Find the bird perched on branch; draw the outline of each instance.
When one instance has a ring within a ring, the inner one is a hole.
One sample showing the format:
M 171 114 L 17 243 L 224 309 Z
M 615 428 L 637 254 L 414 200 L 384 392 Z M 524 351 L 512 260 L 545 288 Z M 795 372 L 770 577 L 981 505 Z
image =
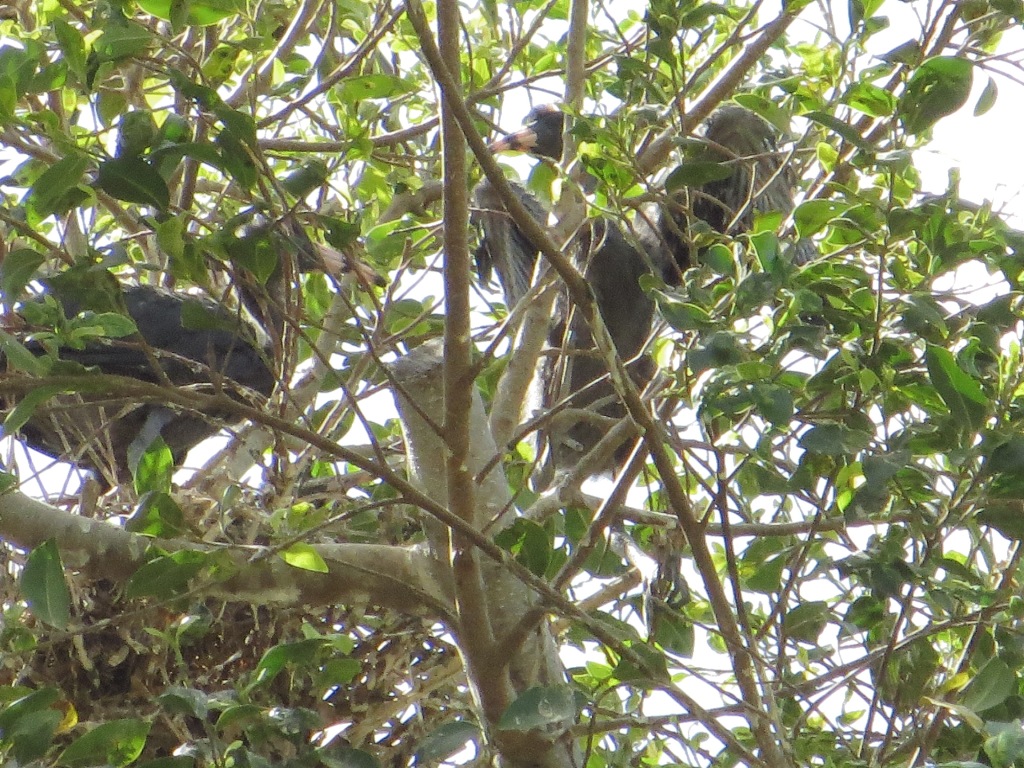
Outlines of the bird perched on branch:
M 643 387 L 654 377 L 654 363 L 641 353 L 652 331 L 655 304 L 639 285 L 640 277 L 654 270 L 670 285 L 679 284 L 680 272 L 694 265 L 689 228 L 690 216 L 701 220 L 721 234 L 736 234 L 750 230 L 756 212 L 778 211 L 786 215 L 793 210 L 793 171 L 782 164 L 773 128 L 759 116 L 736 105 L 719 109 L 706 123 L 707 159 L 724 165 L 720 176 L 697 189 L 670 194 L 667 205 L 639 218 L 629 234 L 609 219 L 593 220 L 578 233 L 572 256 L 594 292 L 597 307 L 621 358 L 630 362 L 630 373 L 638 386 Z M 546 407 L 554 407 L 563 397 L 570 408 L 594 411 L 596 416 L 620 420 L 625 414 L 601 360 L 596 356 L 590 330 L 562 297 L 550 335 L 550 344 L 563 350 L 561 370 L 555 365 L 548 372 Z M 476 255 L 478 274 L 485 283 L 495 271 L 510 309 L 527 294 L 540 254 L 508 214 L 492 185 L 485 180 L 474 189 L 475 220 L 483 234 Z M 523 129 L 491 143 L 491 151 L 524 151 L 539 157 L 560 160 L 563 151 L 564 113 L 555 105 L 542 105 L 529 112 Z M 554 467 L 561 470 L 571 467 L 607 433 L 607 421 L 583 418 L 564 430 L 552 430 L 549 439 Z M 533 218 L 544 225 L 548 215 L 537 199 L 521 186 L 513 183 L 513 190 Z M 815 255 L 812 243 L 803 241 L 793 251 L 793 260 L 800 264 Z M 619 446 L 612 467 L 624 462 L 629 445 Z M 686 205 L 687 192 L 692 193 L 692 205 Z
M 130 483 L 135 463 L 158 436 L 164 440 L 177 466 L 192 447 L 241 419 L 229 409 L 201 412 L 164 401 L 113 394 L 72 394 L 58 381 L 61 375 L 98 373 L 210 394 L 223 394 L 235 401 L 257 404 L 272 394 L 279 378 L 274 365 L 274 346 L 281 339 L 285 324 L 286 272 L 320 270 L 336 276 L 355 269 L 363 280 L 380 280 L 367 267 L 353 263 L 333 248 L 314 244 L 292 215 L 276 222 L 259 218 L 227 239 L 226 250 L 240 256 L 265 251 L 278 261 L 264 283 L 253 278 L 236 280 L 240 302 L 250 310 L 251 320 L 211 299 L 171 292 L 148 285 L 121 285 L 109 272 L 90 266 L 78 267 L 42 280 L 47 293 L 21 305 L 18 328 L 0 338 L 0 365 L 6 363 L 7 375 L 0 379 L 0 391 L 8 417 L 16 405 L 14 425 L 27 446 L 96 473 L 108 486 Z M 31 327 L 31 320 L 46 317 L 51 321 L 58 314 L 57 324 L 78 333 L 62 334 Z M 91 327 L 119 329 L 106 335 L 81 331 Z M 41 383 L 28 381 L 26 372 L 45 375 Z M 23 393 L 34 384 L 34 393 L 27 402 Z
M 643 353 L 653 323 L 654 301 L 640 287 L 640 277 L 654 269 L 660 272 L 666 270 L 665 252 L 648 226 L 630 234 L 610 219 L 595 219 L 583 225 L 570 246 L 572 259 L 592 289 L 596 305 L 617 351 L 638 387 L 643 388 L 652 378 L 655 368 L 649 357 Z M 626 414 L 594 346 L 590 328 L 564 295 L 559 299 L 549 337 L 549 345 L 562 351 L 557 363 L 549 365 L 543 374 L 545 394 L 543 403 L 547 408 L 572 409 L 548 431 L 549 457 L 554 469 L 569 469 L 594 447 L 608 431 L 609 420 L 621 420 Z M 495 271 L 510 310 L 526 295 L 541 253 L 510 217 L 494 187 L 485 179 L 474 189 L 474 219 L 483 234 L 475 254 L 479 278 L 486 283 Z M 526 128 L 492 144 L 491 151 L 520 150 L 551 159 L 561 157 L 563 116 L 555 107 L 542 107 L 532 111 Z M 538 200 L 523 187 L 513 183 L 511 188 L 531 216 L 544 226 L 548 214 Z M 612 460 L 597 463 L 600 472 L 621 464 L 628 458 L 629 444 L 619 445 Z
M 695 189 L 683 189 L 671 194 L 668 205 L 663 208 L 658 217 L 658 232 L 681 270 L 695 265 L 689 233 L 689 221 L 700 220 L 722 235 L 733 235 L 751 231 L 756 214 L 775 212 L 788 216 L 794 208 L 795 173 L 778 147 L 775 129 L 765 120 L 753 112 L 737 105 L 728 105 L 720 108 L 709 117 L 704 126 L 702 161 L 721 164 L 721 175 Z M 801 239 L 792 247 L 790 257 L 795 264 L 804 264 L 818 254 L 810 240 Z

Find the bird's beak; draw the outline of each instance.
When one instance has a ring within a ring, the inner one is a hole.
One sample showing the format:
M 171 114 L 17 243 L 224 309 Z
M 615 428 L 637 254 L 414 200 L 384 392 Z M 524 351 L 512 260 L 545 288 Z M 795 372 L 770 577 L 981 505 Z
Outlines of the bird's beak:
M 368 289 L 372 286 L 382 287 L 386 286 L 386 280 L 370 266 L 362 262 L 352 258 L 332 247 L 320 244 L 314 244 L 314 248 L 325 272 L 337 278 L 352 277 L 363 289 Z
M 489 148 L 492 153 L 507 151 L 529 152 L 535 148 L 537 144 L 538 138 L 536 131 L 531 128 L 524 128 L 509 135 L 490 144 Z

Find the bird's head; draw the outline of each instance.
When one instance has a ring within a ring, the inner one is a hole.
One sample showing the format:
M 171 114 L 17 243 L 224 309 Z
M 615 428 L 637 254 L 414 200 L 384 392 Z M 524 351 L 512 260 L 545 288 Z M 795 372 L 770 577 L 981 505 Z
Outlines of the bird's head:
M 491 152 L 514 151 L 527 152 L 537 156 L 560 160 L 563 148 L 562 137 L 564 126 L 564 115 L 560 108 L 552 104 L 536 106 L 528 113 L 522 129 L 494 142 L 490 146 Z

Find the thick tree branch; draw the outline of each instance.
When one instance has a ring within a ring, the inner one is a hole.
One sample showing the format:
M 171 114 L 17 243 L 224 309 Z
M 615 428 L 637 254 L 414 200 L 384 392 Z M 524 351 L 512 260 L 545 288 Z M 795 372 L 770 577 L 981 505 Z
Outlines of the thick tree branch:
M 518 570 L 490 559 L 477 561 L 472 568 L 466 568 L 462 557 L 452 562 L 458 598 L 458 625 L 453 625 L 475 694 L 505 766 L 565 768 L 576 765 L 574 748 L 561 739 L 562 733 L 505 731 L 493 728 L 510 703 L 531 687 L 564 682 L 564 673 L 550 628 L 545 621 L 513 648 L 507 642 L 524 616 L 538 609 L 539 597 L 523 580 Z M 444 400 L 445 384 L 444 365 L 439 345 L 433 341 L 418 348 L 392 366 L 394 376 L 402 386 L 396 393 L 413 479 L 431 497 L 444 504 L 450 495 L 445 466 L 446 444 L 421 414 L 435 412 Z M 487 520 L 491 536 L 515 518 L 508 512 L 498 517 L 507 507 L 509 492 L 500 464 L 485 474 L 476 488 L 477 520 Z M 467 420 L 469 443 L 467 470 L 476 475 L 487 460 L 496 450 L 489 429 L 482 401 L 474 389 Z M 470 599 L 462 602 L 468 592 Z
M 440 620 L 453 615 L 454 603 L 450 575 L 425 553 L 414 549 L 380 545 L 356 544 L 315 545 L 318 552 L 328 565 L 329 573 L 317 573 L 292 567 L 278 557 L 252 558 L 262 548 L 234 547 L 219 549 L 189 541 L 156 539 L 132 533 L 109 523 L 62 511 L 15 491 L 0 495 L 0 536 L 6 543 L 29 550 L 51 539 L 56 541 L 65 565 L 93 577 L 125 582 L 145 562 L 150 545 L 171 551 L 185 549 L 204 552 L 226 551 L 235 565 L 232 577 L 210 585 L 203 592 L 233 600 L 263 603 L 328 605 L 359 600 Z

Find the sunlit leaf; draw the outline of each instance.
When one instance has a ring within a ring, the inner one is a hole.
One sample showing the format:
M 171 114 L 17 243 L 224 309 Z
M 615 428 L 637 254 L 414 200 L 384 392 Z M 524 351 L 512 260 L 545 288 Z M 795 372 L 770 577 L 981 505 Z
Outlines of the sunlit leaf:
M 299 569 L 319 573 L 329 573 L 329 568 L 321 555 L 310 545 L 303 542 L 296 542 L 280 552 L 281 558 L 290 565 Z
M 192 0 L 184 5 L 188 12 L 184 22 L 189 25 L 206 26 L 211 25 L 237 14 L 243 10 L 244 6 L 239 0 Z M 174 0 L 138 0 L 139 6 L 148 13 L 165 20 L 171 20 L 177 4 Z
M 940 119 L 956 111 L 966 103 L 971 90 L 973 66 L 968 59 L 957 57 L 934 57 L 925 61 L 914 72 L 901 99 L 899 112 L 907 131 L 911 133 L 920 133 L 928 129 Z

